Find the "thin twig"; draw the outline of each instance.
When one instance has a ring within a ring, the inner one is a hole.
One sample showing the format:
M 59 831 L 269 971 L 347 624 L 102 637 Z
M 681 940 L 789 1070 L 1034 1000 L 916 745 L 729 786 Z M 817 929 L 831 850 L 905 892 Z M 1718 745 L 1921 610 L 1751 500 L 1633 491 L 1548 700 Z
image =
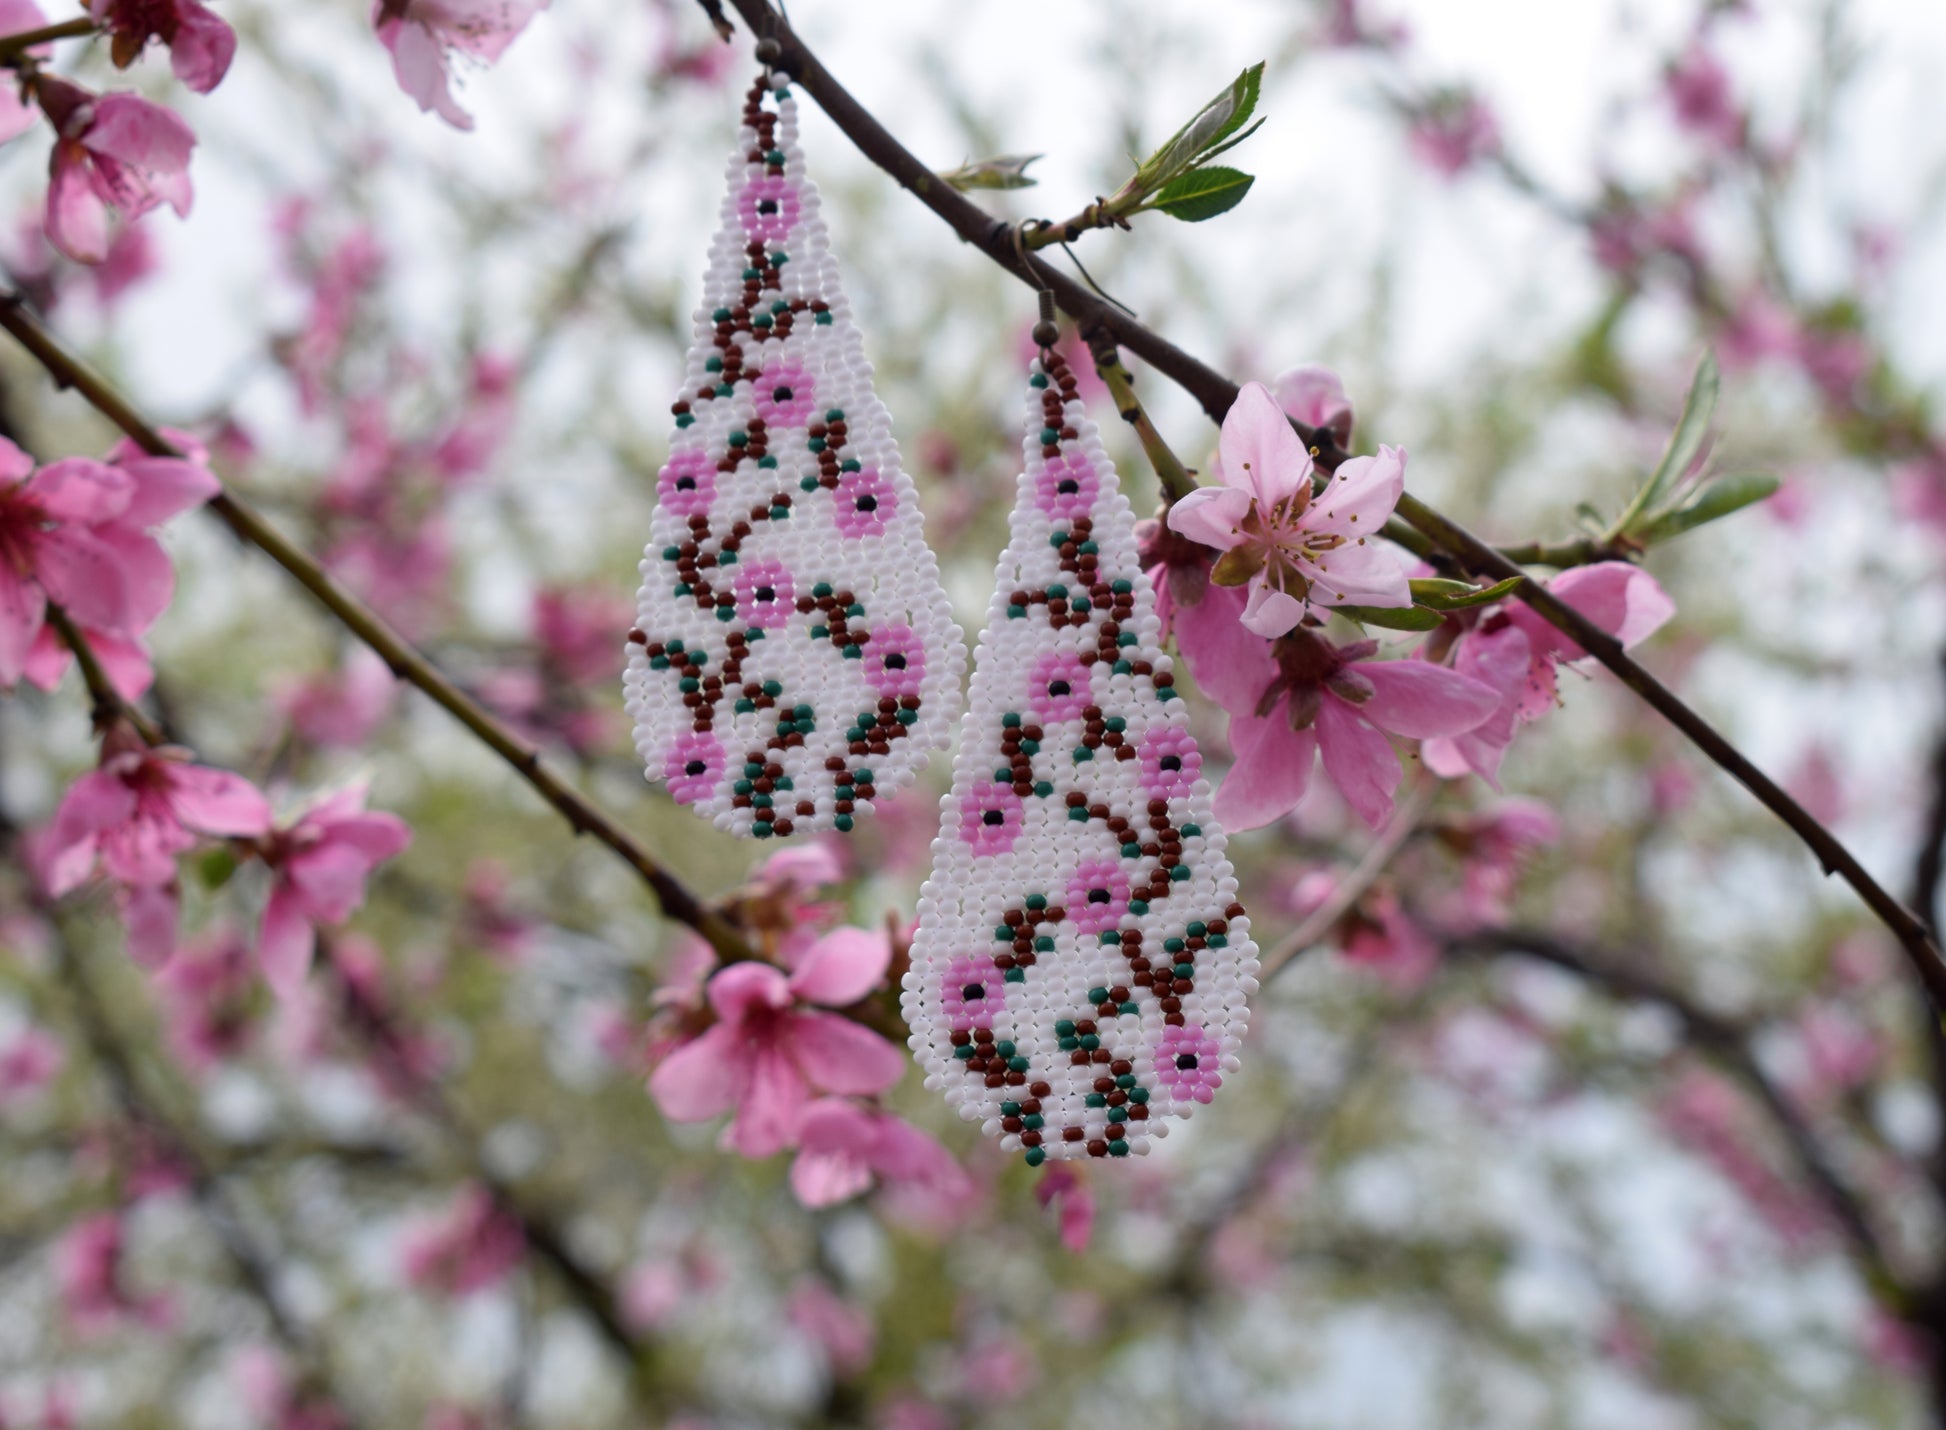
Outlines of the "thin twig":
M 1172 504 L 1195 489 L 1197 484 L 1161 436 L 1136 396 L 1133 380 L 1112 342 L 1104 340 L 1090 345 L 1096 371 L 1107 386 L 1120 416 L 1134 430 L 1157 477 L 1166 501 Z
M 1281 968 L 1326 939 L 1343 918 L 1358 904 L 1417 830 L 1421 819 L 1437 795 L 1438 782 L 1426 778 L 1398 805 L 1388 825 L 1353 869 L 1335 884 L 1329 897 L 1284 939 L 1260 957 L 1259 981 L 1269 981 Z
M 1238 385 L 1037 258 L 1015 252 L 1011 226 L 996 220 L 935 176 L 844 88 L 765 0 L 731 0 L 753 33 L 779 43 L 777 67 L 789 73 L 864 154 L 997 264 L 1035 288 L 1052 290 L 1058 305 L 1086 329 L 1096 325 L 1196 399 L 1213 421 L 1220 423 L 1237 397 Z M 1925 924 L 1875 880 L 1844 844 L 1689 707 L 1626 654 L 1621 643 L 1527 576 L 1515 563 L 1458 524 L 1408 494 L 1399 503 L 1397 515 L 1437 543 L 1470 572 L 1499 580 L 1521 578 L 1514 594 L 1587 651 L 1757 797 L 1810 848 L 1826 872 L 1840 875 L 1896 936 L 1927 987 L 1936 1010 L 1946 1009 L 1946 960 Z M 1292 420 L 1293 429 L 1317 450 L 1317 464 L 1329 472 L 1349 457 L 1330 432 Z
M 72 653 L 91 699 L 91 717 L 97 733 L 105 733 L 116 721 L 127 722 L 150 747 L 166 743 L 166 736 L 157 724 L 120 694 L 107 674 L 91 644 L 63 609 L 49 602 L 44 618 Z
M 267 554 L 389 665 L 395 675 L 424 692 L 512 767 L 580 833 L 589 833 L 628 863 L 655 894 L 665 915 L 693 928 L 728 962 L 755 957 L 740 933 L 665 868 L 606 811 L 568 783 L 536 749 L 459 688 L 426 657 L 251 506 L 228 492 L 220 492 L 207 504 L 241 540 Z M 0 323 L 44 366 L 58 386 L 75 390 L 142 449 L 157 456 L 184 456 L 109 381 L 59 342 L 18 293 L 0 294 Z

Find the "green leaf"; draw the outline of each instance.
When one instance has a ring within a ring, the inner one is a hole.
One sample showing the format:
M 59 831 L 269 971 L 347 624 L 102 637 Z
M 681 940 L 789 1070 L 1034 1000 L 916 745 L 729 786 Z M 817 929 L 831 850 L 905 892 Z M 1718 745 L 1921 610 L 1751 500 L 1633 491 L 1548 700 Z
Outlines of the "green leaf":
M 1226 167 L 1214 166 L 1191 170 L 1178 176 L 1163 187 L 1146 206 L 1160 211 L 1185 222 L 1201 222 L 1228 211 L 1240 202 L 1254 182 L 1254 176 Z
M 1718 369 L 1713 354 L 1706 350 L 1693 378 L 1682 413 L 1659 464 L 1612 527 L 1614 535 L 1642 536 L 1635 528 L 1644 514 L 1655 509 L 1690 467 L 1705 441 L 1718 399 L 1719 387 Z
M 1492 604 L 1510 595 L 1523 578 L 1516 576 L 1483 588 L 1464 582 L 1440 578 L 1414 579 L 1409 584 L 1415 603 L 1437 611 L 1454 611 Z
M 1645 543 L 1664 541 L 1731 514 L 1772 495 L 1782 483 L 1776 476 L 1764 473 L 1728 474 L 1708 483 L 1679 506 L 1662 511 L 1647 521 L 1637 535 Z
M 1155 190 L 1190 168 L 1238 130 L 1248 120 L 1258 101 L 1264 62 L 1245 70 L 1139 167 L 1135 182 L 1142 193 Z
M 1345 605 L 1332 608 L 1336 613 L 1365 625 L 1407 631 L 1431 631 L 1441 624 L 1443 616 L 1437 611 L 1421 606 L 1390 608 Z
M 964 192 L 971 190 L 1008 190 L 1035 186 L 1038 181 L 1025 173 L 1027 167 L 1041 158 L 1042 154 L 1005 154 L 969 162 L 956 169 L 941 173 L 939 177 L 954 189 Z
M 218 845 L 205 851 L 192 862 L 199 881 L 206 889 L 214 890 L 223 887 L 237 871 L 238 859 L 227 845 Z

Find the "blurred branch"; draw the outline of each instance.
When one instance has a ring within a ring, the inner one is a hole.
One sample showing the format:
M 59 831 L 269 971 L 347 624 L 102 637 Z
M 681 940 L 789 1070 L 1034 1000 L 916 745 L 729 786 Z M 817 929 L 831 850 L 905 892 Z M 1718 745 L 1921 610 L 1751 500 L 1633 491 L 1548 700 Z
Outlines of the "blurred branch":
M 187 1173 L 192 1201 L 213 1232 L 247 1293 L 262 1307 L 275 1338 L 295 1360 L 314 1391 L 327 1397 L 348 1426 L 357 1423 L 332 1383 L 322 1354 L 295 1313 L 287 1306 L 278 1287 L 274 1255 L 254 1238 L 210 1158 L 188 1130 L 176 1123 L 144 1089 L 133 1062 L 84 967 L 49 910 L 49 923 L 55 970 L 66 991 L 82 1036 L 126 1119 L 152 1136 L 166 1157 Z
M 755 957 L 739 931 L 699 899 L 621 826 L 617 819 L 569 784 L 537 750 L 446 677 L 431 661 L 246 502 L 221 491 L 208 504 L 241 540 L 267 554 L 389 665 L 396 676 L 421 690 L 519 773 L 551 805 L 560 812 L 577 834 L 591 834 L 627 862 L 655 894 L 664 914 L 696 930 L 728 962 Z M 0 323 L 41 363 L 59 387 L 73 389 L 151 456 L 183 456 L 107 379 L 60 343 L 18 293 L 0 293 Z
M 45 619 L 73 655 L 91 699 L 91 719 L 97 733 L 102 733 L 119 720 L 129 724 L 146 744 L 153 746 L 165 743 L 167 737 L 158 725 L 117 691 L 88 640 L 62 608 L 49 601 L 45 611 Z
M 1609 955 L 1590 951 L 1543 932 L 1516 928 L 1496 928 L 1434 936 L 1448 956 L 1494 957 L 1521 956 L 1561 969 L 1617 997 L 1658 1005 L 1676 1016 L 1689 1043 L 1724 1067 L 1751 1092 L 1783 1137 L 1800 1172 L 1844 1234 L 1870 1291 L 1892 1313 L 1904 1317 L 1913 1309 L 1911 1292 L 1891 1268 L 1860 1193 L 1839 1173 L 1814 1129 L 1759 1063 L 1750 1046 L 1750 1029 L 1702 1008 L 1680 990 Z
M 28 59 L 28 52 L 37 47 L 59 40 L 93 35 L 100 27 L 92 17 L 83 16 L 6 35 L 0 37 L 0 66 L 17 65 Z
M 1016 251 L 1013 227 L 993 218 L 943 182 L 873 117 L 826 69 L 767 0 L 731 0 L 753 33 L 779 47 L 773 66 L 791 74 L 861 152 L 949 224 L 960 237 L 1033 288 L 1053 291 L 1057 304 L 1080 324 L 1084 338 L 1099 328 L 1187 391 L 1220 424 L 1237 396 L 1238 385 L 1030 253 Z M 1512 560 L 1455 522 L 1408 494 L 1398 503 L 1397 516 L 1434 541 L 1469 572 L 1497 580 L 1518 579 L 1514 594 L 1596 659 L 1765 805 L 1811 849 L 1824 870 L 1842 877 L 1898 939 L 1927 987 L 1936 1011 L 1946 1009 L 1946 960 L 1926 924 L 1889 893 L 1836 837 L 1690 707 L 1626 653 L 1621 643 L 1524 573 Z M 1317 465 L 1329 472 L 1350 457 L 1330 433 L 1292 420 L 1293 429 L 1317 451 Z
M 638 1389 L 646 1396 L 651 1388 L 646 1375 L 646 1346 L 628 1327 L 613 1289 L 569 1248 L 566 1237 L 549 1219 L 523 1201 L 513 1188 L 486 1164 L 475 1138 L 437 1086 L 421 1074 L 389 1009 L 352 978 L 343 975 L 326 945 L 321 946 L 321 963 L 338 976 L 340 1003 L 346 1024 L 363 1040 L 417 1107 L 437 1127 L 466 1166 L 467 1175 L 487 1189 L 497 1205 L 519 1222 L 527 1246 L 553 1273 L 570 1298 L 591 1318 L 602 1337 L 634 1375 Z

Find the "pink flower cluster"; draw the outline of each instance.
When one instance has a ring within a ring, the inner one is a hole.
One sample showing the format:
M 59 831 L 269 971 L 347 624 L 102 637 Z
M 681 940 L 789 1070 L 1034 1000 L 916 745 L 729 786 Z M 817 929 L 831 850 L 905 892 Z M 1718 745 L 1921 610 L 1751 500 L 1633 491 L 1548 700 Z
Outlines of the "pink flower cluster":
M 1324 633 L 1324 617 L 1335 607 L 1399 608 L 1413 603 L 1405 571 L 1378 534 L 1403 494 L 1405 454 L 1395 448 L 1345 462 L 1325 481 L 1289 424 L 1291 416 L 1348 441 L 1353 410 L 1339 382 L 1321 369 L 1305 368 L 1279 378 L 1276 393 L 1256 382 L 1245 386 L 1223 423 L 1216 469 L 1220 481 L 1177 500 L 1164 527 L 1151 524 L 1141 533 L 1161 615 L 1203 692 L 1228 712 L 1235 761 L 1216 798 L 1215 813 L 1231 829 L 1257 828 L 1287 814 L 1304 798 L 1316 763 L 1354 811 L 1375 828 L 1388 818 L 1403 771 L 1393 739 L 1420 740 L 1426 765 L 1447 778 L 1475 772 L 1492 783 L 1516 730 L 1556 700 L 1556 668 L 1587 653 L 1522 604 L 1454 614 L 1418 659 L 1381 659 L 1377 641 L 1337 642 Z M 1549 583 L 1551 592 L 1630 646 L 1667 621 L 1674 608 L 1652 577 L 1625 562 L 1606 562 L 1566 571 Z M 994 829 L 973 832 L 997 840 L 1007 829 L 1005 813 Z
M 675 991 L 664 1001 L 678 1010 L 685 1027 L 650 1076 L 649 1089 L 667 1118 L 700 1122 L 733 1111 L 723 1143 L 745 1157 L 762 1158 L 795 1146 L 792 1186 L 806 1206 L 824 1206 L 856 1196 L 878 1181 L 954 1197 L 966 1191 L 966 1178 L 944 1146 L 870 1101 L 899 1081 L 908 1063 L 903 1052 L 874 1030 L 844 1014 L 882 985 L 894 951 L 886 933 L 847 926 L 817 929 L 834 908 L 806 897 L 839 875 L 836 859 L 821 844 L 781 852 L 758 871 L 738 910 L 778 963 L 739 961 L 707 975 L 700 991 Z

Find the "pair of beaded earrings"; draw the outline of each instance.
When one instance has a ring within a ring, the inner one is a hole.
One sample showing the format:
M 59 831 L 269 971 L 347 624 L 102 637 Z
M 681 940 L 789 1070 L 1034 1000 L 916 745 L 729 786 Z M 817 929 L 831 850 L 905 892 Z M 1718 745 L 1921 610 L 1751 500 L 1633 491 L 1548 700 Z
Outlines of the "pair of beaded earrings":
M 1029 1162 L 1142 1154 L 1235 1071 L 1257 964 L 1242 907 L 1135 543 L 1134 516 L 1061 356 L 1043 347 L 1028 379 L 1024 465 L 985 627 L 901 1001 L 914 1052 L 949 1104 Z M 653 520 L 624 683 L 639 753 L 675 798 L 731 832 L 760 839 L 847 830 L 918 775 L 958 714 L 964 649 L 850 311 L 798 145 L 796 106 L 784 75 L 763 73 L 748 94 Z

